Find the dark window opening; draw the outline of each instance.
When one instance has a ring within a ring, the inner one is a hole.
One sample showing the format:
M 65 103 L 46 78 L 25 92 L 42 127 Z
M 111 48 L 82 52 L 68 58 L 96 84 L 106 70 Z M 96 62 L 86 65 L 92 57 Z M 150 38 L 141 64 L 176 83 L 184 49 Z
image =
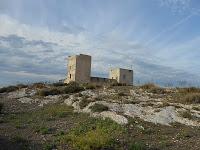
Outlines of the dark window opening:
M 71 78 L 71 73 L 70 75 L 70 80 Z
M 126 79 L 126 75 L 123 75 L 123 79 Z

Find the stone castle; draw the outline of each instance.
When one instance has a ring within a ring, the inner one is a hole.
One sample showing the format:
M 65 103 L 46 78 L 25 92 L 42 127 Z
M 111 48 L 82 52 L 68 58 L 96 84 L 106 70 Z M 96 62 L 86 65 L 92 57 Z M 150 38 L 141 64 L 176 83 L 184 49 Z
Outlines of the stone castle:
M 74 81 L 78 83 L 88 83 L 103 84 L 118 83 L 126 85 L 133 85 L 133 70 L 118 68 L 110 69 L 109 76 L 109 78 L 95 77 L 91 77 L 91 60 L 92 60 L 91 56 L 82 54 L 78 55 L 70 56 L 68 58 L 68 64 L 67 66 L 68 70 L 67 77 L 64 82 L 67 83 Z

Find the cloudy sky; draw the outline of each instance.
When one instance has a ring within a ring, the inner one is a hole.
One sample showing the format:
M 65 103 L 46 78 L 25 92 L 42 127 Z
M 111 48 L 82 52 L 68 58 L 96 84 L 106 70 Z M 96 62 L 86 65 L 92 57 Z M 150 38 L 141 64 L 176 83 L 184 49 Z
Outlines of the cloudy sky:
M 97 76 L 106 76 L 110 67 L 134 68 L 135 81 L 147 82 L 151 81 L 160 82 L 186 81 L 195 83 L 200 80 L 200 1 L 198 0 L 47 0 L 0 0 L 0 85 L 13 84 L 21 82 L 46 81 L 58 80 L 65 77 L 66 71 L 66 59 L 68 55 L 83 53 L 92 55 L 93 59 L 92 70 L 92 75 Z

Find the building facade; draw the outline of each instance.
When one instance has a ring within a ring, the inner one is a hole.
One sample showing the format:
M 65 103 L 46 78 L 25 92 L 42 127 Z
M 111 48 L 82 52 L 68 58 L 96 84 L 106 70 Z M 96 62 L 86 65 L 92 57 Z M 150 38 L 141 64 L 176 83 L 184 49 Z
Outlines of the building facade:
M 120 68 L 112 69 L 110 71 L 109 78 L 95 77 L 91 77 L 91 56 L 82 54 L 79 55 L 71 56 L 68 57 L 68 62 L 67 69 L 68 67 L 67 77 L 64 81 L 64 83 L 74 82 L 83 83 L 87 83 L 102 84 L 106 84 L 119 83 L 127 85 L 132 85 L 133 83 L 133 70 L 124 69 Z
M 109 74 L 109 78 L 112 79 L 118 80 L 117 81 L 118 83 L 128 85 L 133 85 L 133 70 L 118 68 L 113 68 L 115 69 L 111 69 Z
M 67 69 L 68 67 L 67 77 L 65 81 L 63 82 L 68 83 L 74 81 L 74 82 L 83 83 L 88 83 L 90 82 L 91 68 L 91 56 L 82 54 L 79 55 L 71 56 L 68 57 L 68 62 Z

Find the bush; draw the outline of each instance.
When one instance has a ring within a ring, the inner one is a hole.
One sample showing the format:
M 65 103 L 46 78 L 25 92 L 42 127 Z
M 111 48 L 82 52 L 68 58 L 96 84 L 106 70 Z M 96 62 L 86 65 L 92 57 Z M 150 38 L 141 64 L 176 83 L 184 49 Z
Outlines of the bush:
M 188 93 L 200 93 L 200 88 L 193 87 L 190 87 L 186 88 L 178 88 L 179 92 L 187 94 Z
M 84 89 L 95 89 L 97 87 L 95 85 L 91 84 L 87 84 L 83 86 L 86 88 Z
M 200 104 L 200 93 L 190 93 L 186 94 L 184 98 L 183 97 L 183 102 L 190 104 Z
M 56 87 L 65 86 L 68 84 L 61 82 L 58 82 L 51 84 Z
M 80 84 L 73 82 L 69 82 L 71 83 L 67 84 L 67 86 L 61 89 L 63 90 L 61 91 L 63 94 L 74 93 L 79 92 L 84 90 L 84 88 L 79 85 Z
M 141 87 L 141 88 L 146 90 L 151 93 L 158 94 L 165 94 L 166 93 L 165 89 L 158 86 L 152 83 L 148 83 L 146 84 L 145 84 L 139 87 Z
M 19 84 L 17 85 L 16 85 L 19 89 L 23 88 L 27 88 L 28 86 L 29 85 Z
M 92 118 L 88 119 L 84 122 L 85 123 L 80 124 L 69 132 L 67 135 L 60 136 L 58 140 L 60 144 L 65 144 L 67 143 L 71 145 L 74 149 L 78 149 L 87 150 L 103 149 L 108 148 L 106 149 L 112 148 L 115 138 L 117 138 L 123 132 L 123 128 L 121 126 L 114 122 L 108 119 L 104 120 Z
M 146 150 L 145 145 L 142 143 L 132 143 L 131 145 L 130 143 L 129 150 Z
M 192 115 L 191 115 L 190 111 L 185 111 L 181 113 L 181 116 L 184 118 L 192 119 Z
M 51 143 L 52 144 L 48 143 L 44 145 L 43 149 L 46 150 L 51 150 L 56 149 L 56 145 Z
M 10 86 L 6 87 L 0 88 L 0 93 L 5 93 L 6 91 L 6 93 L 15 91 L 19 88 L 16 86 Z
M 88 105 L 91 101 L 89 100 L 85 97 L 80 101 L 79 105 L 81 109 L 82 109 Z
M 102 104 L 95 104 L 89 108 L 94 112 L 98 112 L 107 111 L 110 109 L 108 107 Z
M 139 86 L 143 89 L 152 89 L 158 87 L 153 83 L 149 83 L 145 84 L 141 86 Z
M 3 103 L 0 103 L 0 115 L 2 113 L 3 105 Z
M 58 88 L 51 88 L 53 89 L 44 88 L 46 89 L 42 89 L 37 92 L 37 95 L 42 96 L 56 95 L 61 94 L 60 90 L 56 89 Z
M 40 82 L 36 83 L 35 82 L 32 86 L 32 87 L 37 89 L 41 89 L 46 87 L 44 83 Z
M 118 96 L 126 96 L 126 94 L 122 92 L 120 92 L 119 91 Z
M 53 131 L 52 130 L 51 128 L 44 127 L 42 127 L 36 130 L 36 132 L 38 132 L 42 134 L 49 134 Z

